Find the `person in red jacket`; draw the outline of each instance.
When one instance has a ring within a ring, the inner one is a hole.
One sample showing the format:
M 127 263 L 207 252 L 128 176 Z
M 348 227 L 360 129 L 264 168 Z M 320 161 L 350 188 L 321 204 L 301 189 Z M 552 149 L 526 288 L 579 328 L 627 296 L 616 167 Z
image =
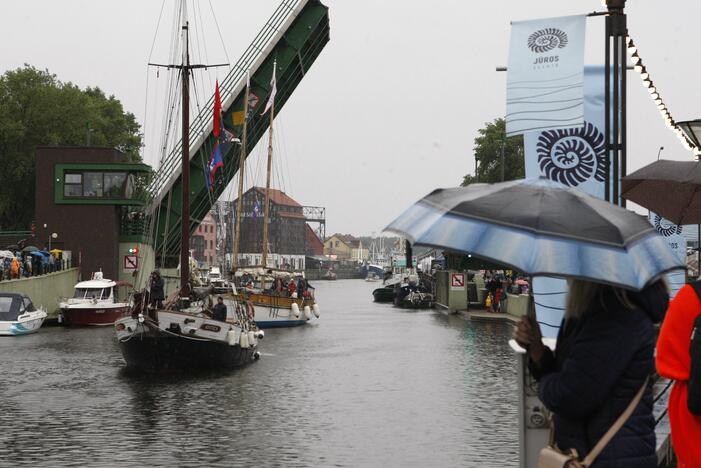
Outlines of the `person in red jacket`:
M 701 312 L 701 302 L 698 296 L 690 285 L 685 285 L 671 302 L 662 325 L 657 344 L 656 357 L 656 365 L 658 374 L 675 381 L 670 395 L 668 408 L 672 434 L 672 442 L 678 461 L 679 468 L 701 468 L 701 416 L 695 416 L 687 408 L 688 384 L 690 369 L 690 348 L 691 336 L 694 320 Z

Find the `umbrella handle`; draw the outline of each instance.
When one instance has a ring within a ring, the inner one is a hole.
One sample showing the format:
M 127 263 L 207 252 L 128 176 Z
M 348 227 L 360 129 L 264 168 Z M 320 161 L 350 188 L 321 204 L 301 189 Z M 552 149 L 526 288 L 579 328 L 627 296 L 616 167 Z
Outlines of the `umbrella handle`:
M 529 303 L 527 309 L 527 317 L 535 322 L 536 321 L 536 317 L 535 302 L 533 292 L 533 277 L 529 277 L 529 291 L 528 289 Z

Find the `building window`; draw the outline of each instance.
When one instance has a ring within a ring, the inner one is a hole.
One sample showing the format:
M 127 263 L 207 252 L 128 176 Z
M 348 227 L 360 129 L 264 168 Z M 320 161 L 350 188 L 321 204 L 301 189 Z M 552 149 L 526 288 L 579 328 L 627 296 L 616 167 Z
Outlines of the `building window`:
M 81 173 L 65 173 L 64 178 L 64 197 L 123 199 L 130 197 L 133 191 L 133 184 L 132 176 L 122 172 L 104 172 L 85 171 Z
M 78 197 L 82 196 L 82 174 L 76 173 L 66 173 L 64 180 L 64 197 Z

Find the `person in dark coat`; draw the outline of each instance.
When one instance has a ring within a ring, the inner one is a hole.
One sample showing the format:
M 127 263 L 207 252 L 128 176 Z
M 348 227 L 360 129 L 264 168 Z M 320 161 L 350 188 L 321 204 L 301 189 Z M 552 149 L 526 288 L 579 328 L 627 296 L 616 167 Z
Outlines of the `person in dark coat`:
M 164 282 L 160 274 L 159 270 L 155 270 L 151 275 L 150 282 L 150 306 L 158 308 L 163 308 L 163 300 L 165 299 L 164 290 Z
M 534 310 L 521 320 L 514 333 L 515 340 L 522 346 L 527 347 L 529 355 L 529 369 L 539 383 L 539 398 L 553 414 L 555 441 L 561 450 L 576 449 L 580 457 L 585 457 L 631 402 L 647 377 L 654 372 L 655 324 L 662 320 L 669 301 L 667 289 L 663 281 L 659 281 L 636 293 L 592 282 L 576 280 L 570 283 L 565 318 L 560 326 L 555 353 L 542 344 L 539 327 L 534 317 Z M 642 399 L 624 426 L 620 429 L 594 462 L 593 467 L 642 468 L 653 468 L 657 466 L 652 389 L 649 383 Z
M 217 300 L 217 304 L 213 307 L 213 311 L 212 318 L 219 321 L 225 322 L 227 317 L 227 308 L 223 301 L 222 296 L 218 296 Z

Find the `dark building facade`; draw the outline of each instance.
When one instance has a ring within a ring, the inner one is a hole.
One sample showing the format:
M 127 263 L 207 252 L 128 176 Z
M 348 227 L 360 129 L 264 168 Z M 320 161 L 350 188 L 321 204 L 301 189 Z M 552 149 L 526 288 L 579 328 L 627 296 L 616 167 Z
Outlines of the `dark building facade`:
M 306 220 L 301 205 L 282 191 L 270 189 L 269 249 L 271 256 L 270 266 L 274 266 L 282 268 L 288 265 L 293 268 L 304 268 L 304 259 L 306 247 Z M 253 187 L 243 194 L 240 246 L 239 252 L 242 256 L 242 265 L 249 264 L 257 264 L 259 259 L 254 256 L 262 254 L 263 248 L 263 225 L 265 194 L 265 189 L 260 187 Z M 235 217 L 236 200 L 232 204 Z
M 142 204 L 138 196 L 139 178 L 150 171 L 150 166 L 138 163 L 130 163 L 125 154 L 112 148 L 92 147 L 39 147 L 36 156 L 36 199 L 35 222 L 37 242 L 47 247 L 51 236 L 51 247 L 71 251 L 74 264 L 81 263 L 81 274 L 84 279 L 101 269 L 107 278 L 118 279 L 120 230 L 122 217 L 127 215 L 127 207 Z

